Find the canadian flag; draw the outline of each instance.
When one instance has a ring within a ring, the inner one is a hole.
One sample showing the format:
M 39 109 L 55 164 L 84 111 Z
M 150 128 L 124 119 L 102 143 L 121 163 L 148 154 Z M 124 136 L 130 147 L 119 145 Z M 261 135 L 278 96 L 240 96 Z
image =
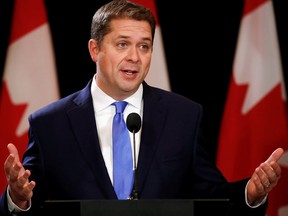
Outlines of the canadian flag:
M 19 155 L 21 158 L 27 146 L 28 138 L 28 123 L 27 119 L 29 114 L 39 108 L 53 101 L 59 99 L 59 93 L 57 76 L 50 30 L 48 24 L 44 1 L 40 0 L 14 0 L 14 9 L 11 30 L 10 39 L 5 63 L 0 95 L 0 164 L 3 166 L 5 160 L 8 155 L 7 144 L 11 142 L 16 145 L 19 151 Z M 5 174 L 2 168 L 0 175 L 0 191 L 3 191 L 7 184 Z
M 260 163 L 265 161 L 276 148 L 281 147 L 285 150 L 284 156 L 278 161 L 282 167 L 282 175 L 278 185 L 268 194 L 268 206 L 267 215 L 272 216 L 288 216 L 288 191 L 287 187 L 288 177 L 288 146 L 287 113 L 285 87 L 283 79 L 283 75 L 275 21 L 274 15 L 273 4 L 271 0 L 246 0 L 242 17 L 234 61 L 232 75 L 220 130 L 217 157 L 217 165 L 230 182 L 251 176 L 254 170 Z
M 131 0 L 134 2 L 142 5 L 146 7 L 151 10 L 151 11 L 155 17 L 157 26 L 156 27 L 155 33 L 154 44 L 152 60 L 150 70 L 145 80 L 148 84 L 164 89 L 169 91 L 171 90 L 170 85 L 168 74 L 167 66 L 165 57 L 165 53 L 162 40 L 161 28 L 160 28 L 156 5 L 154 0 Z

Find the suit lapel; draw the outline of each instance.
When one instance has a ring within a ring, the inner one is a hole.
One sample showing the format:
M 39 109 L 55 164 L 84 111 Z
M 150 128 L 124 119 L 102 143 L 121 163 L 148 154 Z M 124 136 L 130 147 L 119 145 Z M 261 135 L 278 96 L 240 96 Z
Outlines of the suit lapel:
M 110 180 L 100 148 L 96 125 L 91 94 L 90 89 L 91 81 L 80 93 L 74 101 L 76 106 L 69 111 L 68 115 L 71 122 L 71 126 L 74 132 L 76 138 L 79 145 L 80 150 L 79 154 L 83 154 L 83 160 L 86 160 L 88 165 L 92 170 L 94 174 L 100 189 L 107 198 L 116 198 L 116 196 L 112 184 Z
M 152 93 L 153 89 L 149 87 L 145 82 L 143 88 L 144 105 L 143 120 L 143 125 L 140 144 L 140 148 L 137 169 L 137 175 L 138 185 L 137 186 L 140 192 L 142 190 L 145 184 L 148 174 L 150 168 L 158 146 L 160 141 L 159 138 L 161 135 L 161 131 L 164 124 L 166 112 L 162 108 L 166 106 L 160 105 L 162 104 L 161 95 L 155 94 L 155 92 Z

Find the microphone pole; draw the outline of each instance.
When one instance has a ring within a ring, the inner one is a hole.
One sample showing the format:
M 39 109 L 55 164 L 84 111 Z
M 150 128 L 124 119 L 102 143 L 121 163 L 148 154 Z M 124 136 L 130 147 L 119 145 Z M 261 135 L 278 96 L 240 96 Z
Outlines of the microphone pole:
M 129 131 L 133 133 L 133 155 L 134 159 L 133 168 L 133 174 L 134 180 L 132 192 L 131 197 L 130 195 L 129 200 L 138 200 L 138 192 L 137 183 L 136 172 L 137 168 L 136 163 L 136 148 L 135 133 L 136 133 L 140 130 L 141 124 L 141 117 L 136 113 L 131 113 L 127 116 L 126 123 L 127 127 Z
M 133 186 L 132 195 L 131 199 L 134 200 L 138 200 L 138 190 L 137 185 L 136 170 L 137 169 L 136 166 L 136 146 L 135 142 L 136 144 L 135 137 L 135 130 L 133 130 L 133 147 L 134 161 L 133 170 L 134 182 Z

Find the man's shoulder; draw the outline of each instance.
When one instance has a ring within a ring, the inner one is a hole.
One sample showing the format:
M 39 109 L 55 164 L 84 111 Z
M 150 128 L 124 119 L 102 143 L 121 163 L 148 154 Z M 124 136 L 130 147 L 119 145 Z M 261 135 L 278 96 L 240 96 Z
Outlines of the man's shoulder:
M 200 109 L 202 109 L 202 105 L 194 100 L 178 93 L 171 91 L 163 89 L 153 86 L 147 84 L 145 85 L 144 86 L 144 100 L 145 98 L 145 93 L 146 95 L 146 99 L 149 98 L 154 97 L 157 99 L 155 100 L 160 100 L 164 102 L 171 104 L 177 104 L 182 106 L 183 105 L 188 107 L 193 106 L 191 107 L 196 107 Z
M 82 104 L 86 103 L 90 100 L 92 100 L 92 99 L 90 91 L 90 81 L 83 89 L 79 90 L 63 97 L 44 106 L 33 112 L 30 116 L 35 116 L 33 117 L 47 115 L 51 114 L 60 113 L 76 106 L 80 106 Z

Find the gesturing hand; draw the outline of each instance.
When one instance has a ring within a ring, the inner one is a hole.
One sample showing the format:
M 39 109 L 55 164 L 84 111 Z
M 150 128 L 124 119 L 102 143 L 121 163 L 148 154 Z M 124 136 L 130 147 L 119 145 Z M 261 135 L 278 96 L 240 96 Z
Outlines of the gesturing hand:
M 31 174 L 29 170 L 25 170 L 21 162 L 20 162 L 17 148 L 12 144 L 11 143 L 7 145 L 7 146 L 9 153 L 10 153 L 6 160 L 4 164 L 4 167 L 5 173 L 9 187 L 9 194 L 13 202 L 19 207 L 23 209 L 27 208 L 28 201 L 30 200 L 33 194 L 33 189 L 36 185 L 34 181 L 29 182 L 29 179 L 28 179 Z
M 281 168 L 279 164 L 278 165 L 278 160 L 280 159 L 284 152 L 283 148 L 279 148 L 274 151 L 266 161 L 260 164 L 255 170 L 248 184 L 247 190 L 248 200 L 249 204 L 256 204 L 262 200 L 268 192 L 270 192 L 277 184 L 281 176 Z

